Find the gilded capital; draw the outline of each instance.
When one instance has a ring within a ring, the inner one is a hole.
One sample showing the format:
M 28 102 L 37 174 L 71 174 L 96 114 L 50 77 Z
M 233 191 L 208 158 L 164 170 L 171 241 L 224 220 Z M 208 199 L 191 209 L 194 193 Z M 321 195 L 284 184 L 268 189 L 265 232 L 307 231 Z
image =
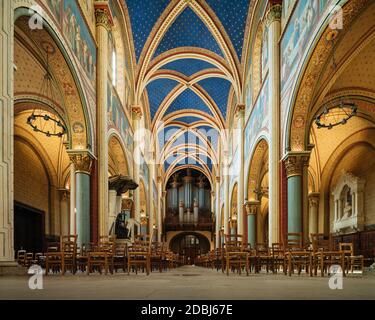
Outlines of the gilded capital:
M 66 189 L 59 189 L 60 199 L 61 201 L 65 201 L 68 200 L 70 193 L 70 191 Z
M 96 27 L 101 26 L 109 30 L 111 29 L 111 21 L 109 16 L 108 11 L 102 8 L 96 8 L 95 11 Z
M 131 107 L 132 114 L 134 118 L 139 120 L 140 119 L 142 118 L 143 114 L 141 106 L 137 105 L 135 105 Z
M 310 156 L 310 152 L 308 151 L 306 152 L 301 152 L 295 153 L 291 152 L 287 154 L 288 155 L 284 158 L 284 162 L 286 169 L 287 177 L 289 178 L 295 176 L 302 176 L 303 174 L 303 168 L 308 165 Z
M 256 215 L 259 207 L 260 203 L 259 201 L 246 201 L 245 204 L 245 208 L 247 215 Z
M 86 151 L 80 152 L 74 150 L 72 151 L 68 151 L 68 154 L 71 162 L 74 164 L 76 172 L 80 172 L 88 174 L 91 174 L 91 170 L 93 157 L 90 153 Z
M 219 183 L 220 183 L 220 176 L 216 176 L 216 182 Z
M 271 6 L 266 16 L 266 24 L 269 25 L 273 22 L 276 21 L 281 21 L 282 11 L 282 7 L 280 4 L 276 4 Z

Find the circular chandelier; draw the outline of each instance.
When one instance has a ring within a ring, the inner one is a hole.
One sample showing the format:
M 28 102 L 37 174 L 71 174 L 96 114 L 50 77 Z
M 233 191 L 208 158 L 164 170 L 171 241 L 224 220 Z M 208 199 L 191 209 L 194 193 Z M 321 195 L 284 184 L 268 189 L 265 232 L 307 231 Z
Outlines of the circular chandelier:
M 33 131 L 42 133 L 49 137 L 61 137 L 66 134 L 67 130 L 65 126 L 56 114 L 48 113 L 44 110 L 35 108 L 32 110 L 32 114 L 27 118 L 27 124 L 32 127 Z M 49 53 L 52 53 L 54 49 L 47 45 L 45 49 L 47 56 L 47 60 L 46 73 L 43 78 L 40 93 L 40 97 L 45 97 L 51 101 L 56 101 L 54 95 L 54 89 L 52 77 L 49 66 Z
M 345 125 L 348 121 L 351 118 L 357 114 L 357 105 L 352 102 L 345 102 L 342 97 L 338 102 L 328 103 L 323 109 L 315 118 L 315 123 L 318 129 L 324 128 L 331 129 L 336 126 L 341 125 Z M 332 60 L 332 64 L 333 74 L 335 74 L 337 66 L 335 60 L 335 44 L 334 42 L 338 35 L 338 31 L 334 30 L 327 35 L 327 41 L 331 43 L 333 49 Z
M 345 125 L 349 119 L 357 114 L 357 106 L 353 103 L 345 102 L 341 100 L 338 104 L 335 104 L 331 106 L 325 106 L 322 112 L 316 116 L 315 121 L 318 129 L 324 128 L 331 129 L 336 126 L 341 125 Z

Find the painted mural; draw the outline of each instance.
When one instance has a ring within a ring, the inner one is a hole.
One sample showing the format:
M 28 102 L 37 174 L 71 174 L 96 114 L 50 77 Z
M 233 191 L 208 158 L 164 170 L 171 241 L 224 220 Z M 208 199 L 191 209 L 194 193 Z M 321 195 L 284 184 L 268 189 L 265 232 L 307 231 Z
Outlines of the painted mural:
M 289 105 L 292 92 L 291 88 L 293 85 L 299 69 L 302 58 L 306 51 L 308 42 L 311 40 L 311 36 L 317 33 L 317 29 L 328 13 L 329 5 L 335 1 L 331 0 L 305 0 L 303 1 L 298 1 L 286 27 L 281 42 L 281 119 L 283 128 L 282 132 L 285 133 L 285 128 L 287 117 L 287 110 Z M 282 149 L 285 149 L 284 138 L 282 138 Z M 295 7 L 294 6 L 291 0 L 291 7 Z
M 283 92 L 288 88 L 296 74 L 297 67 L 306 49 L 306 46 L 311 37 L 316 32 L 312 32 L 317 25 L 330 0 L 305 0 L 298 2 L 286 28 L 281 43 L 281 91 Z
M 120 101 L 115 92 L 111 84 L 108 81 L 107 86 L 107 109 L 109 122 L 108 120 L 108 129 L 113 128 L 117 130 L 120 134 L 122 138 L 126 148 L 130 155 L 132 154 L 133 148 L 133 134 L 128 120 L 122 108 Z
M 145 187 L 148 189 L 149 179 L 149 168 L 145 159 L 142 153 L 141 154 L 141 159 L 140 170 L 142 177 L 143 175 L 144 181 L 143 179 Z
M 263 81 L 265 77 L 268 70 L 269 54 L 268 39 L 268 35 L 269 29 L 267 25 L 266 25 L 264 30 L 262 44 L 262 79 Z
M 63 31 L 70 44 L 72 49 L 92 83 L 95 85 L 96 71 L 96 47 L 77 5 L 74 0 L 64 0 L 63 15 Z
M 237 147 L 234 152 L 231 164 L 229 168 L 229 178 L 230 184 L 229 182 L 230 190 L 232 187 L 238 179 L 239 167 L 239 151 L 238 153 L 239 148 Z
M 282 28 L 284 28 L 284 27 L 287 22 L 287 21 L 291 14 L 297 0 L 283 0 L 282 9 L 282 16 L 281 20 Z
M 269 82 L 267 77 L 261 90 L 261 92 L 255 104 L 245 129 L 245 157 L 248 161 L 251 159 L 247 159 L 251 151 L 254 144 L 262 131 L 268 131 L 269 105 Z
M 46 2 L 48 6 L 53 14 L 56 20 L 60 23 L 61 19 L 61 0 L 46 0 Z
M 88 22 L 90 28 L 92 32 L 95 32 L 95 23 L 94 4 L 94 0 L 78 0 L 78 2 L 82 10 L 85 17 Z

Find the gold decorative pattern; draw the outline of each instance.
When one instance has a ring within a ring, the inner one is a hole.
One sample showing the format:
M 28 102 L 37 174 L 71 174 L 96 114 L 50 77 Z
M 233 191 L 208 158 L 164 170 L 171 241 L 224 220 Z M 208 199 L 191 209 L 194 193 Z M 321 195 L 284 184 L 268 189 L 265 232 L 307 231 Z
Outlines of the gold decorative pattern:
M 313 97 L 315 86 L 326 62 L 329 58 L 332 50 L 332 46 L 327 46 L 326 37 L 331 30 L 328 26 L 316 46 L 306 70 L 303 78 L 299 86 L 299 90 L 294 105 L 293 115 L 290 132 L 290 149 L 294 151 L 301 151 L 305 150 L 305 145 L 306 141 L 305 136 L 308 124 L 306 120 L 308 116 L 309 108 Z M 350 26 L 353 20 L 368 2 L 368 0 L 351 0 L 343 8 L 343 20 L 344 26 L 343 30 L 340 30 L 340 33 L 345 33 Z
M 266 24 L 269 25 L 273 22 L 276 21 L 281 21 L 282 11 L 282 7 L 280 4 L 276 4 L 276 5 L 271 6 L 266 16 Z
M 284 159 L 284 161 L 286 169 L 287 177 L 289 178 L 295 176 L 302 176 L 304 166 L 308 165 L 310 156 L 310 152 L 308 151 L 304 151 L 306 152 L 292 152 L 288 153 Z
M 258 201 L 246 201 L 245 204 L 246 214 L 249 215 L 256 215 L 259 207 L 260 206 L 260 202 Z
M 91 174 L 92 161 L 93 159 L 91 154 L 87 151 L 78 152 L 75 150 L 69 150 L 68 153 L 69 157 L 71 161 L 75 166 L 76 172 L 80 172 L 88 174 Z

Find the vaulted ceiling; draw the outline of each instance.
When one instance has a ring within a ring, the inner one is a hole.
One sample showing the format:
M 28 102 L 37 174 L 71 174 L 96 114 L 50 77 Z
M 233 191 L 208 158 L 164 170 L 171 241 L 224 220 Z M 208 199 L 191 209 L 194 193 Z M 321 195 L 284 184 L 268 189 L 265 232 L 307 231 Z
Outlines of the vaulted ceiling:
M 137 62 L 136 79 L 136 98 L 140 104 L 142 97 L 148 104 L 152 129 L 159 141 L 159 156 L 164 162 L 164 171 L 171 170 L 176 166 L 187 164 L 193 159 L 197 165 L 205 166 L 211 171 L 218 155 L 217 150 L 220 129 L 227 128 L 228 109 L 232 100 L 242 102 L 242 65 L 243 51 L 250 0 L 124 0 L 130 17 L 134 49 L 134 57 Z M 164 121 L 163 128 L 159 128 L 159 121 Z

